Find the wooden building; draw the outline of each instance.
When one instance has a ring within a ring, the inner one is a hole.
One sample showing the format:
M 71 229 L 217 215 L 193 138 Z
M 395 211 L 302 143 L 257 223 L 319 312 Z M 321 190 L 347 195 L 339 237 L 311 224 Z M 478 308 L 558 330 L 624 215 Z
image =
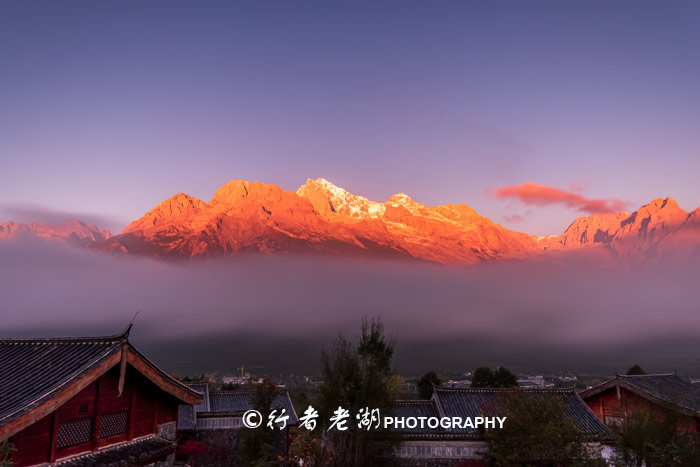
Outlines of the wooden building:
M 128 343 L 128 330 L 124 334 L 107 337 L 79 338 L 0 339 L 0 443 L 9 440 L 15 449 L 10 460 L 17 466 L 51 463 L 58 465 L 144 465 L 161 462 L 165 465 L 173 461 L 179 404 L 199 404 L 202 400 L 201 394 L 170 377 Z
M 580 393 L 582 398 L 601 421 L 610 426 L 621 424 L 626 418 L 636 411 L 642 411 L 648 415 L 664 417 L 672 415 L 677 419 L 676 425 L 679 432 L 690 433 L 700 431 L 700 386 L 696 385 L 674 373 L 667 374 L 633 375 L 617 375 L 612 379 Z

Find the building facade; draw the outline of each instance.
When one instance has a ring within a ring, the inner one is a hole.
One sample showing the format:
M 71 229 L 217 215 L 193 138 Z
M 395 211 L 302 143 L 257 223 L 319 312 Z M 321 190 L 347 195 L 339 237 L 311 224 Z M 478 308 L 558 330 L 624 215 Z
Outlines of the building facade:
M 700 387 L 674 373 L 667 374 L 635 375 L 617 375 L 612 379 L 580 393 L 582 398 L 599 419 L 609 426 L 620 425 L 632 414 L 639 411 L 654 417 L 673 417 L 676 422 L 676 428 L 679 433 L 692 433 L 700 431 Z
M 0 442 L 9 442 L 15 449 L 11 456 L 12 465 L 23 466 L 42 464 L 69 465 L 146 465 L 154 463 L 173 463 L 179 405 L 201 403 L 202 395 L 172 378 L 147 359 L 128 342 L 128 331 L 118 336 L 83 338 L 0 339 Z

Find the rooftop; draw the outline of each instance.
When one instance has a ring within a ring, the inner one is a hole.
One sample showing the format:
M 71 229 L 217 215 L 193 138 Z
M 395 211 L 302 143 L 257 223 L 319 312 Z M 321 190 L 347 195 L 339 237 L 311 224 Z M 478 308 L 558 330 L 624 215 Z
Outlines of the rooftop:
M 86 386 L 120 362 L 122 358 L 128 357 L 128 362 L 137 368 L 162 389 L 174 395 L 184 402 L 197 402 L 201 400 L 201 394 L 172 378 L 147 359 L 129 344 L 127 331 L 118 335 L 99 337 L 41 338 L 0 338 L 0 414 L 0 440 L 19 430 L 24 416 L 34 411 L 49 413 L 73 396 L 70 389 Z
M 616 387 L 618 384 L 626 389 L 654 402 L 675 407 L 690 415 L 700 416 L 700 386 L 696 385 L 675 373 L 666 374 L 630 375 L 619 375 L 608 381 L 580 393 L 582 399 L 587 399 L 609 389 Z
M 143 465 L 151 462 L 161 456 L 169 454 L 175 449 L 175 443 L 167 440 L 156 435 L 149 435 L 134 440 L 109 446 L 98 451 L 85 453 L 59 460 L 55 465 L 60 466 L 82 467 L 105 466 L 113 467 L 124 466 Z
M 179 419 L 178 430 L 191 430 L 196 428 L 196 417 L 236 416 L 241 415 L 246 411 L 254 409 L 253 399 L 256 391 L 240 390 L 232 390 L 210 391 L 207 387 L 201 390 L 209 400 L 193 407 L 185 405 L 179 407 Z M 298 425 L 299 421 L 288 393 L 285 389 L 280 389 L 280 393 L 275 396 L 272 403 L 272 410 L 285 409 L 288 416 L 287 425 Z M 194 389 L 203 387 L 207 383 L 183 383 Z M 267 413 L 262 415 L 266 417 Z
M 581 431 L 603 439 L 612 439 L 612 433 L 594 414 L 573 388 L 569 389 L 552 389 L 480 388 L 454 388 L 436 387 L 432 398 L 441 416 L 471 418 L 485 415 L 490 416 L 499 416 L 503 413 L 499 410 L 513 394 L 539 395 L 560 400 L 568 417 L 572 419 Z M 453 432 L 459 432 L 477 437 L 477 430 L 470 428 L 454 429 Z

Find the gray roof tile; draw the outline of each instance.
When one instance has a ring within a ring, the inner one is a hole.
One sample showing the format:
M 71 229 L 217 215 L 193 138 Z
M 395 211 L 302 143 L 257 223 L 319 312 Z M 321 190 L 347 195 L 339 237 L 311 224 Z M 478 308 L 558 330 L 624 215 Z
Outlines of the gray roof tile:
M 696 416 L 700 415 L 700 386 L 696 385 L 676 374 L 627 375 L 619 375 L 615 378 L 585 391 L 580 394 L 582 398 L 587 399 L 615 386 L 619 380 L 620 385 L 644 397 L 657 400 L 688 411 Z
M 500 409 L 511 394 L 520 393 L 538 395 L 559 399 L 562 403 L 567 414 L 576 424 L 581 431 L 593 434 L 605 439 L 612 439 L 612 433 L 595 415 L 577 393 L 572 389 L 512 389 L 478 388 L 447 388 L 435 387 L 433 398 L 441 416 L 471 418 L 484 415 L 497 416 L 501 415 Z M 476 430 L 469 428 L 453 430 L 459 432 L 475 434 Z
M 120 351 L 124 345 L 129 345 L 129 351 L 138 356 L 147 364 L 168 381 L 194 395 L 201 395 L 168 375 L 145 357 L 128 343 L 128 331 L 120 335 L 101 337 L 48 338 L 19 339 L 0 338 L 0 426 L 7 424 L 56 396 L 82 377 Z
M 99 338 L 25 339 L 0 339 L 0 426 L 13 420 L 57 394 L 69 384 L 87 373 L 93 368 L 120 350 L 123 343 L 123 335 Z
M 122 443 L 104 448 L 96 452 L 91 452 L 63 459 L 57 462 L 55 465 L 77 467 L 115 467 L 141 465 L 151 461 L 155 458 L 161 456 L 174 452 L 175 448 L 174 442 L 166 440 L 155 435 L 150 435 L 145 437 Z

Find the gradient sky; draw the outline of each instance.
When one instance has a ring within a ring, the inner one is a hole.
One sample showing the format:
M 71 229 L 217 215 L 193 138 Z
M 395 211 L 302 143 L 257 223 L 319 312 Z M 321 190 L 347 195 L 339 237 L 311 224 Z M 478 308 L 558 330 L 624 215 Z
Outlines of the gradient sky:
M 656 197 L 671 195 L 688 211 L 700 205 L 700 3 L 687 1 L 549 2 L 520 1 L 368 2 L 46 2 L 4 1 L 0 3 L 0 222 L 27 207 L 107 217 L 108 227 L 118 230 L 165 198 L 182 191 L 208 201 L 218 187 L 231 179 L 258 180 L 294 190 L 308 178 L 324 177 L 354 193 L 382 202 L 398 191 L 428 205 L 462 201 L 507 227 L 537 234 L 559 233 L 580 213 L 566 206 L 528 207 L 513 199 L 495 199 L 487 190 L 530 182 L 575 191 L 587 197 L 626 200 L 634 208 Z

